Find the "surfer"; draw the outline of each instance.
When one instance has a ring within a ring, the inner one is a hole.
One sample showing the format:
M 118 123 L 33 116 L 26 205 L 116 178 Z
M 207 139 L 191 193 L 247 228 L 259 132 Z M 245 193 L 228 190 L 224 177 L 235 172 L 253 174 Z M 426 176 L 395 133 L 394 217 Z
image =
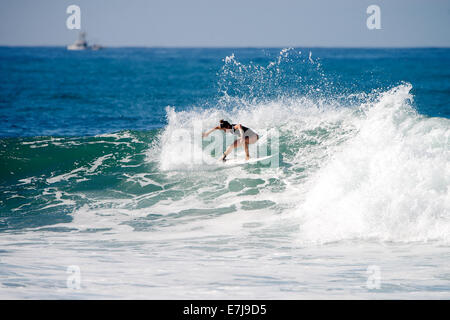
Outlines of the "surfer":
M 239 138 L 229 145 L 225 152 L 223 154 L 221 158 L 222 161 L 226 161 L 227 156 L 233 149 L 243 145 L 246 155 L 246 160 L 249 160 L 250 156 L 249 155 L 248 145 L 256 142 L 259 138 L 258 134 L 257 134 L 251 129 L 240 124 L 231 124 L 227 121 L 223 120 L 220 120 L 219 125 L 204 133 L 202 133 L 202 137 L 205 138 L 211 133 L 216 130 L 222 130 L 226 133 L 228 132 L 232 134 L 237 135 Z

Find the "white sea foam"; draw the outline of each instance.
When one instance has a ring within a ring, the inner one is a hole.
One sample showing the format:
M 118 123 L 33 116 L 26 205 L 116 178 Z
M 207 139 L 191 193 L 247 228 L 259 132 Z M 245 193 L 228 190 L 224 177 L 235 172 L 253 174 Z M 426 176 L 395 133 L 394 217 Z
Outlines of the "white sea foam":
M 410 85 L 403 85 L 382 94 L 379 100 L 372 105 L 365 106 L 366 116 L 354 120 L 357 131 L 356 135 L 344 143 L 320 169 L 310 181 L 304 202 L 300 203 L 297 213 L 302 221 L 298 236 L 300 240 L 322 242 L 349 239 L 368 239 L 373 238 L 392 241 L 407 241 L 450 240 L 450 155 L 449 151 L 450 123 L 447 119 L 425 118 L 416 114 L 410 106 Z

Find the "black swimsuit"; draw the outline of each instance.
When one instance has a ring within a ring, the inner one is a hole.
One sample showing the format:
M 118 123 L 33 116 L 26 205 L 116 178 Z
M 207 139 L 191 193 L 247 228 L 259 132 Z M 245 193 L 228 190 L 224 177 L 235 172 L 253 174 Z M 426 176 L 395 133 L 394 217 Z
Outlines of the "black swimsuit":
M 251 129 L 242 125 L 241 126 L 242 128 L 244 133 L 244 137 L 250 137 L 254 135 L 256 135 L 258 138 L 258 135 Z M 240 132 L 239 128 L 237 131 L 234 127 L 236 126 L 236 124 L 232 124 L 231 133 L 240 137 Z

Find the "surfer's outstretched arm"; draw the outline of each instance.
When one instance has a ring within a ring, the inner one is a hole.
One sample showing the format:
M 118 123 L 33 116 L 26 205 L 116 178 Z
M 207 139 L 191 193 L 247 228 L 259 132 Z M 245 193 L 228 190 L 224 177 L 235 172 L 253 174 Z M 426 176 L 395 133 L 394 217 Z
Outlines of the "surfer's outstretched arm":
M 211 133 L 216 130 L 222 129 L 218 126 L 216 127 L 215 127 L 204 133 L 202 133 L 202 137 L 204 138 L 206 137 Z

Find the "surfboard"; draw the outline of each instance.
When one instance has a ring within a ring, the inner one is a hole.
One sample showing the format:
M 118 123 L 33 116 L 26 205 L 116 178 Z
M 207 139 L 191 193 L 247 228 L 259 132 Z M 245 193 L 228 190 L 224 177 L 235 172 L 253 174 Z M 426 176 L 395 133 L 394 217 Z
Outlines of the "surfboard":
M 243 158 L 237 159 L 228 159 L 224 162 L 221 161 L 221 163 L 225 166 L 236 166 L 240 165 L 253 164 L 267 160 L 272 158 L 277 154 L 273 154 L 273 155 L 266 156 L 258 158 L 250 158 L 249 160 L 241 159 Z

